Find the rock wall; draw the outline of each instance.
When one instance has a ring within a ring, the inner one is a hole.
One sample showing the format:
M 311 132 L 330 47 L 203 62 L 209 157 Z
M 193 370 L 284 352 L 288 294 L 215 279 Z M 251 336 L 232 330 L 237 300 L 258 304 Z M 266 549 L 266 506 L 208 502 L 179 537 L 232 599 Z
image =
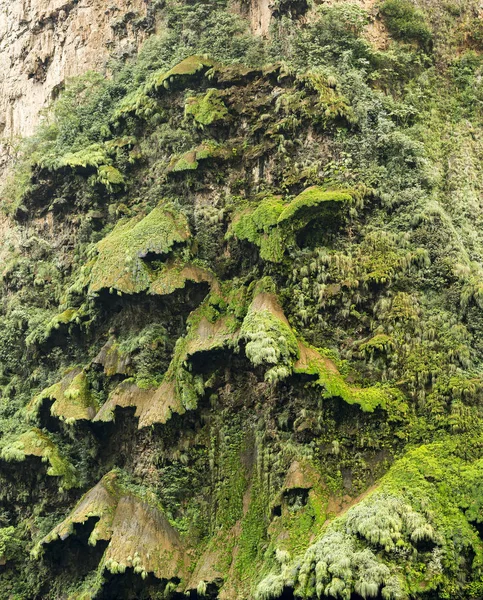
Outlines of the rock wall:
M 110 54 L 125 56 L 134 53 L 152 26 L 149 16 L 149 5 L 152 0 L 124 0 L 120 3 L 107 0 L 0 0 L 0 134 L 6 141 L 15 136 L 31 135 L 38 121 L 39 114 L 66 79 L 92 69 L 103 71 Z

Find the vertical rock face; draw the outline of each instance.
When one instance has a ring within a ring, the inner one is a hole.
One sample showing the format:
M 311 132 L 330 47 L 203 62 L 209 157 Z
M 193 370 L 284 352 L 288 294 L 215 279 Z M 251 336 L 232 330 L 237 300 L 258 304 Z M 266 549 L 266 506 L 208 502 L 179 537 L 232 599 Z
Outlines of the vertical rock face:
M 144 38 L 149 27 L 148 9 L 150 0 L 125 0 L 121 2 L 111 2 L 107 0 L 0 0 L 0 135 L 7 139 L 17 135 L 24 136 L 32 134 L 37 123 L 39 114 L 66 79 L 92 69 L 103 71 L 110 54 L 125 56 L 134 52 Z
M 270 0 L 250 0 L 248 7 L 248 12 L 250 19 L 251 30 L 256 34 L 264 36 L 268 34 L 270 23 L 272 16 L 272 9 L 270 5 L 271 4 Z

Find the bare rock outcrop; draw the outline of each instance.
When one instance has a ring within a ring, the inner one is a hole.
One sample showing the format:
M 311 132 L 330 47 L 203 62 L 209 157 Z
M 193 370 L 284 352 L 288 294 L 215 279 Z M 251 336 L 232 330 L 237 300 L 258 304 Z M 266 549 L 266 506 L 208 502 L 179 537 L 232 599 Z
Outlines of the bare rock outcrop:
M 0 135 L 6 142 L 16 136 L 26 136 L 32 134 L 38 122 L 40 112 L 57 92 L 67 78 L 92 70 L 104 71 L 110 55 L 126 56 L 135 52 L 150 28 L 149 9 L 150 0 L 125 0 L 121 2 L 111 2 L 107 0 L 0 0 Z

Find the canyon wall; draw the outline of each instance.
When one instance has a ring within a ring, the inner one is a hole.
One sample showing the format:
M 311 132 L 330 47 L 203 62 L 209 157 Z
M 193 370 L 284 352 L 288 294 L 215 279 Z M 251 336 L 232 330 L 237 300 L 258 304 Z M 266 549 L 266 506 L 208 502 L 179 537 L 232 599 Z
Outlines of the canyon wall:
M 0 133 L 6 141 L 15 136 L 26 136 L 32 134 L 37 123 L 39 114 L 67 79 L 91 69 L 103 71 L 110 56 L 114 55 L 125 57 L 134 53 L 153 26 L 150 16 L 150 0 L 128 0 L 116 3 L 104 0 L 0 0 L 0 120 Z

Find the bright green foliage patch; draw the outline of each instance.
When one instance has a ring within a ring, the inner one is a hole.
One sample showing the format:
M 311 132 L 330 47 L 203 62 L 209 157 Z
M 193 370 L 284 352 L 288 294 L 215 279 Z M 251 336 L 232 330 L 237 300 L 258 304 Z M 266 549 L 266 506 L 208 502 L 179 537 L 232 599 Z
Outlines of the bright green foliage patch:
M 42 406 L 45 400 L 55 400 L 51 407 L 50 411 L 53 416 L 56 416 L 69 423 L 79 420 L 91 420 L 97 412 L 99 407 L 95 398 L 90 389 L 89 383 L 85 371 L 81 369 L 74 369 L 61 380 L 61 381 L 46 389 L 36 396 L 27 407 L 27 414 L 31 417 L 35 417 Z
M 192 117 L 201 128 L 226 119 L 228 115 L 228 111 L 217 89 L 210 89 L 202 96 L 189 97 L 186 102 L 185 110 L 185 114 Z
M 0 455 L 1 459 L 9 462 L 14 461 L 23 462 L 27 456 L 33 456 L 41 458 L 43 462 L 48 462 L 49 466 L 47 470 L 47 475 L 61 478 L 63 488 L 68 489 L 77 485 L 77 480 L 75 468 L 60 452 L 56 444 L 52 441 L 50 437 L 39 429 L 35 428 L 23 434 L 14 441 L 8 444 L 3 447 Z
M 314 186 L 305 190 L 289 203 L 283 201 L 280 196 L 269 196 L 261 199 L 258 205 L 254 208 L 246 208 L 236 214 L 229 231 L 227 237 L 235 236 L 239 239 L 248 241 L 260 247 L 260 257 L 271 262 L 280 262 L 287 248 L 294 245 L 294 234 L 315 219 L 323 231 L 330 230 L 339 226 L 340 209 L 351 204 L 352 196 L 348 192 L 330 191 Z
M 210 68 L 214 65 L 210 60 L 197 56 L 192 56 L 183 60 L 167 71 L 162 69 L 151 74 L 145 83 L 122 98 L 113 114 L 112 121 L 115 123 L 131 114 L 143 119 L 148 119 L 155 115 L 158 110 L 158 102 L 152 95 L 158 95 L 163 89 L 167 89 L 173 84 L 179 84 L 183 82 L 188 82 L 191 76 L 198 74 Z
M 300 343 L 300 351 L 301 359 L 294 365 L 294 372 L 318 376 L 314 384 L 321 386 L 323 390 L 322 395 L 326 398 L 340 398 L 349 404 L 358 404 L 363 411 L 371 412 L 378 408 L 387 409 L 392 399 L 400 396 L 398 391 L 388 386 L 377 385 L 365 388 L 359 388 L 348 384 L 338 370 L 335 364 L 316 350 Z
M 151 285 L 148 291 L 152 294 L 166 295 L 170 294 L 176 290 L 184 287 L 188 281 L 199 283 L 207 283 L 212 286 L 216 286 L 216 278 L 213 273 L 208 270 L 191 263 L 174 262 L 168 262 L 163 267 L 161 271 Z
M 397 462 L 382 480 L 378 489 L 342 516 L 333 521 L 315 544 L 310 547 L 299 562 L 295 579 L 291 579 L 292 567 L 273 574 L 259 585 L 258 598 L 278 598 L 280 586 L 287 585 L 294 586 L 299 597 L 308 598 L 321 594 L 348 599 L 354 592 L 364 597 L 372 597 L 381 592 L 382 597 L 400 600 L 431 590 L 444 596 L 452 587 L 451 581 L 460 567 L 462 557 L 473 562 L 476 579 L 483 566 L 483 558 L 477 534 L 468 521 L 480 521 L 479 489 L 481 484 L 481 459 L 463 458 L 457 447 L 470 441 L 451 438 L 439 443 L 419 447 Z M 400 553 L 408 557 L 404 571 L 400 567 Z M 467 581 L 468 594 L 476 584 Z M 458 530 L 458 541 L 453 537 Z
M 317 217 L 323 219 L 332 215 L 336 216 L 343 206 L 351 203 L 352 199 L 352 195 L 346 191 L 328 190 L 324 189 L 317 186 L 313 186 L 305 190 L 300 194 L 283 210 L 278 219 L 279 225 L 290 220 L 294 227 L 305 225 L 313 219 Z
M 173 68 L 166 72 L 154 73 L 146 83 L 146 90 L 164 88 L 168 89 L 172 84 L 181 80 L 189 79 L 189 77 L 202 72 L 214 66 L 214 63 L 209 59 L 194 55 L 187 58 L 176 65 Z
M 169 253 L 175 243 L 184 243 L 190 235 L 188 224 L 182 213 L 176 212 L 169 205 L 161 204 L 144 217 L 138 217 L 117 225 L 114 230 L 98 244 L 99 255 L 92 269 L 90 290 L 94 292 L 104 289 L 112 288 L 124 293 L 134 293 L 139 292 L 147 288 L 153 278 L 151 268 L 142 260 L 150 253 L 157 255 L 165 255 Z
M 275 296 L 263 292 L 256 295 L 243 322 L 240 334 L 241 339 L 246 341 L 245 353 L 253 365 L 268 367 L 265 373 L 265 380 L 274 383 L 290 376 L 294 362 L 299 356 L 298 344 L 296 338 L 287 321 Z
M 161 33 L 150 37 L 139 55 L 122 64 L 109 63 L 110 78 L 92 73 L 68 82 L 35 137 L 9 152 L 18 165 L 16 183 L 1 194 L 11 218 L 0 219 L 0 430 L 4 459 L 19 459 L 0 468 L 0 563 L 9 558 L 0 568 L 0 600 L 114 597 L 202 596 L 232 600 L 295 597 L 473 600 L 482 597 L 481 433 L 483 386 L 483 216 L 482 63 L 477 1 L 381 1 L 370 10 L 352 2 L 275 2 L 269 35 L 251 36 L 248 24 L 221 2 L 151 2 L 145 19 L 129 16 L 128 30 L 141 37 L 156 22 Z M 34 457 L 41 457 L 61 482 L 74 476 L 84 495 L 59 491 Z M 46 430 L 25 433 L 25 407 Z M 40 562 L 29 561 L 28 552 L 41 547 L 45 555 Z M 80 549 L 87 529 L 94 547 Z M 13 552 L 12 535 L 21 541 Z
M 168 166 L 168 172 L 178 173 L 179 172 L 195 170 L 198 168 L 200 161 L 204 161 L 209 159 L 226 160 L 233 156 L 233 149 L 223 146 L 212 140 L 209 140 L 204 142 L 192 150 L 189 151 L 180 156 L 178 155 L 173 156 Z
M 239 239 L 248 241 L 257 245 L 260 249 L 260 255 L 264 260 L 268 260 L 272 262 L 278 262 L 282 259 L 284 250 L 283 239 L 283 234 L 277 227 L 278 219 L 284 208 L 284 204 L 281 198 L 271 196 L 263 198 L 255 209 L 248 208 L 237 215 L 232 223 L 229 235 L 234 235 Z
M 377 352 L 385 352 L 389 351 L 393 347 L 394 343 L 391 337 L 385 334 L 377 334 L 359 346 L 360 351 L 368 355 L 372 355 Z
M 39 165 L 52 171 L 59 170 L 63 168 L 69 168 L 75 171 L 95 171 L 94 181 L 101 184 L 106 187 L 109 191 L 113 191 L 117 186 L 123 186 L 125 182 L 124 178 L 121 172 L 112 165 L 112 160 L 106 145 L 100 144 L 94 144 L 86 148 L 75 152 L 69 152 L 59 157 L 48 155 L 39 160 Z

